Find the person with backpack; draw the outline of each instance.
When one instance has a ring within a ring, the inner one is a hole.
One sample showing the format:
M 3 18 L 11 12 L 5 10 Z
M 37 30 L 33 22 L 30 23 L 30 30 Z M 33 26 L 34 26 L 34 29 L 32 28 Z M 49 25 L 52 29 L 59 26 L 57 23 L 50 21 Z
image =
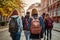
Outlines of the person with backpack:
M 21 18 L 18 16 L 18 11 L 16 10 L 14 10 L 10 18 L 9 23 L 9 29 L 10 35 L 12 39 L 13 40 L 20 40 L 21 34 L 23 27 Z
M 24 24 L 24 16 L 21 17 L 22 21 L 22 24 Z
M 29 21 L 30 31 L 30 39 L 35 40 L 41 40 L 41 34 L 43 27 L 41 27 L 45 24 L 42 23 L 43 21 L 42 17 L 38 17 L 38 13 L 36 9 L 33 9 L 32 12 L 32 16 Z M 33 13 L 33 11 L 34 11 L 34 12 Z
M 47 40 L 51 40 L 52 34 L 53 22 L 52 18 L 48 15 L 50 14 L 46 14 L 45 22 L 46 26 L 47 34 Z M 49 39 L 49 37 L 50 37 L 50 38 Z
M 23 28 L 26 39 L 27 40 L 29 40 L 30 30 L 28 24 L 28 23 L 30 16 L 30 12 L 27 12 L 25 18 L 24 19 Z
M 41 38 L 44 38 L 44 40 L 46 39 L 46 30 L 45 21 L 45 17 L 46 13 L 43 13 L 41 17 L 43 20 L 43 22 L 41 21 L 44 25 L 43 26 L 43 32 L 41 34 Z
M 31 22 L 30 31 L 31 34 L 30 37 L 31 38 L 35 40 L 35 39 L 38 40 L 39 39 L 40 40 L 40 34 L 42 30 L 42 29 L 41 25 L 39 21 L 39 16 L 38 18 L 37 14 L 34 14 L 34 15 Z

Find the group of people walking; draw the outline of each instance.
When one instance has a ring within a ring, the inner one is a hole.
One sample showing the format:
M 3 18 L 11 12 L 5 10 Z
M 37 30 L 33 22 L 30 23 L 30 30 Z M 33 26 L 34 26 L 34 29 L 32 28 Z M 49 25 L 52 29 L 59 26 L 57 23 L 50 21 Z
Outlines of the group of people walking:
M 44 13 L 40 16 L 38 16 L 38 14 L 37 10 L 33 9 L 31 13 L 32 14 L 30 18 L 30 12 L 27 12 L 25 16 L 26 17 L 19 17 L 17 13 L 19 12 L 16 10 L 13 11 L 13 15 L 10 17 L 9 22 L 9 29 L 10 35 L 12 39 L 13 40 L 20 40 L 21 36 L 22 29 L 24 32 L 26 40 L 42 40 L 40 39 L 44 38 L 44 40 L 46 40 L 46 36 L 47 38 L 47 40 L 51 40 L 52 36 L 53 20 L 52 19 L 49 15 L 49 14 Z M 33 11 L 34 11 L 34 12 L 33 13 Z

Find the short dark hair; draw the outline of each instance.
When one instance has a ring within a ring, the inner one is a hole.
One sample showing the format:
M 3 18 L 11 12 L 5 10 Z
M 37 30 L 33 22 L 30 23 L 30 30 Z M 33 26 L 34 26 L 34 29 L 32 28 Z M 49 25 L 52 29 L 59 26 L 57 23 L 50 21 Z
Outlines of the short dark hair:
M 28 14 L 30 14 L 30 12 L 25 13 Z
M 46 16 L 49 16 L 49 14 L 46 14 Z
M 45 16 L 45 13 L 41 14 L 44 16 Z

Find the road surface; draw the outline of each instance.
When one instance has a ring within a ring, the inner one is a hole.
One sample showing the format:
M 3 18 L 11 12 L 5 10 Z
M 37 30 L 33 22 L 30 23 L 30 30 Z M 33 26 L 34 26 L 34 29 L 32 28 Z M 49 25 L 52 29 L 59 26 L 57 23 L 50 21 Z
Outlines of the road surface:
M 6 31 L 2 32 L 0 32 L 0 40 L 12 40 L 10 36 L 9 37 L 9 33 L 7 29 Z M 60 40 L 60 32 L 54 31 L 52 31 L 52 36 L 53 34 L 52 39 L 53 40 Z M 25 40 L 24 32 L 22 32 L 21 40 Z M 43 40 L 43 39 L 42 38 L 42 40 Z

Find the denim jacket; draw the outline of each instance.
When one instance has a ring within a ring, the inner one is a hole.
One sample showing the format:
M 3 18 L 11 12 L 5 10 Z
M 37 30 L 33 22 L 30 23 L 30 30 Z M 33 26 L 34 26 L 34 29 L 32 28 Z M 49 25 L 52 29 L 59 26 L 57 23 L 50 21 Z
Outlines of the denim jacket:
M 42 31 L 44 34 L 45 30 L 45 23 L 43 17 L 42 16 L 38 19 L 40 20 L 40 24 L 42 27 Z
M 16 15 L 12 16 L 14 18 L 19 17 L 17 18 L 18 28 L 18 32 L 22 31 L 23 29 L 22 21 L 20 17 Z M 9 21 L 9 23 L 11 19 L 10 17 Z

